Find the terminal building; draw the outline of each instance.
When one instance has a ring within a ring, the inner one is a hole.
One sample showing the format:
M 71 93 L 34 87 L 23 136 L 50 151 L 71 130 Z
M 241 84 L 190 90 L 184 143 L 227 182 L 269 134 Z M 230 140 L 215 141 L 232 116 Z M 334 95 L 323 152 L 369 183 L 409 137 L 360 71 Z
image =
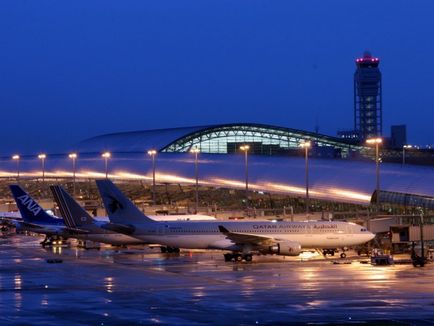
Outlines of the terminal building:
M 347 140 L 289 128 L 259 124 L 239 123 L 231 124 L 126 132 L 106 134 L 87 139 L 61 153 L 46 153 L 45 159 L 38 158 L 38 153 L 20 156 L 19 162 L 10 158 L 3 158 L 1 162 L 0 175 L 5 178 L 42 178 L 72 178 L 74 171 L 77 178 L 83 180 L 108 177 L 117 180 L 139 180 L 145 183 L 151 183 L 153 169 L 151 157 L 147 154 L 148 150 L 155 149 L 156 177 L 157 184 L 176 184 L 195 185 L 195 157 L 190 151 L 197 148 L 200 152 L 198 161 L 199 171 L 199 185 L 212 187 L 243 189 L 245 185 L 245 160 L 239 149 L 241 145 L 249 144 L 248 161 L 249 190 L 264 193 L 274 193 L 303 198 L 305 194 L 305 163 L 304 150 L 299 146 L 308 140 L 312 145 L 309 151 L 309 194 L 311 198 L 335 202 L 369 205 L 376 185 L 375 165 L 372 154 L 375 149 L 356 144 Z M 382 161 L 380 189 L 384 191 L 434 197 L 434 173 L 431 167 L 396 164 Z M 69 155 L 73 152 L 78 155 L 73 161 Z M 106 152 L 111 154 L 102 156 Z
M 353 142 L 333 137 L 295 129 L 261 124 L 245 123 L 230 124 L 164 129 L 107 134 L 91 138 L 83 141 L 77 145 L 77 150 L 88 153 L 105 151 L 124 152 L 142 152 L 146 149 L 153 148 L 162 153 L 185 153 L 196 147 L 201 153 L 214 154 L 231 154 L 239 152 L 240 145 L 250 145 L 249 153 L 256 155 L 300 155 L 300 144 L 309 141 L 313 145 L 311 155 L 318 157 L 339 158 L 346 158 L 359 155 L 363 147 L 357 145 Z

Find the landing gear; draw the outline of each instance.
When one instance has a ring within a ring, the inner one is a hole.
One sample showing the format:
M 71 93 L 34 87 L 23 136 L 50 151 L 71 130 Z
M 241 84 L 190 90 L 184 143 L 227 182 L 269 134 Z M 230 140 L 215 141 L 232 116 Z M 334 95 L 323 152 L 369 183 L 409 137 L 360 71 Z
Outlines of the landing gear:
M 252 260 L 252 254 L 248 254 L 230 253 L 226 253 L 228 254 L 224 254 L 224 258 L 225 262 L 242 262 L 243 260 L 247 262 L 251 262 Z
M 349 249 L 345 248 L 342 248 L 342 253 L 340 254 L 340 258 L 344 259 L 345 257 L 346 259 L 346 255 L 347 256 L 345 252 Z
M 40 243 L 42 246 L 43 247 L 47 246 L 50 241 L 49 237 L 47 235 L 44 240 L 41 242 Z
M 46 238 L 40 243 L 44 248 L 47 246 L 61 246 L 63 243 L 63 239 L 57 236 L 53 237 L 46 236 Z
M 164 253 L 179 253 L 180 251 L 180 249 L 179 248 L 169 247 L 162 247 L 164 246 L 160 247 L 161 252 Z
M 224 254 L 224 258 L 225 262 L 229 262 L 232 261 L 232 257 L 233 255 L 228 253 L 226 254 Z
M 335 254 L 335 250 L 333 249 L 324 249 L 322 253 L 325 258 L 327 255 L 334 256 Z

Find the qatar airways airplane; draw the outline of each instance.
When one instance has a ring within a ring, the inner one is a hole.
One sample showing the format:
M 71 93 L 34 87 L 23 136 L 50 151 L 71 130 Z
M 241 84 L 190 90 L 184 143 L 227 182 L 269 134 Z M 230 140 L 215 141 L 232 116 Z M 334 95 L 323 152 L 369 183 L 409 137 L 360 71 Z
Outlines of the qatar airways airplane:
M 328 221 L 287 222 L 257 221 L 192 221 L 160 222 L 154 221 L 142 213 L 109 179 L 96 181 L 101 196 L 111 222 L 109 226 L 113 231 L 124 233 L 137 238 L 145 242 L 158 243 L 169 248 L 202 249 L 218 249 L 232 252 L 225 255 L 225 261 L 252 261 L 252 254 L 273 254 L 289 256 L 298 256 L 303 249 L 319 249 L 344 248 L 365 243 L 373 239 L 375 235 L 362 226 L 353 223 Z

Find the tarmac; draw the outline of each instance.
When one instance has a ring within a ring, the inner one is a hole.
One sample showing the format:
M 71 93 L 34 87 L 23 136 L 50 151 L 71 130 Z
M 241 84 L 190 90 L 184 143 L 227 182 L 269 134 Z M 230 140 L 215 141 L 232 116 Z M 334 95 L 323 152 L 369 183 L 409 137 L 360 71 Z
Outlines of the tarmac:
M 427 325 L 434 324 L 434 264 L 429 264 L 422 268 L 416 268 L 411 265 L 375 266 L 364 263 L 367 259 L 352 257 L 343 264 L 333 264 L 333 260 L 317 256 L 313 259 L 301 259 L 297 257 L 255 256 L 252 263 L 224 263 L 222 251 L 183 251 L 179 254 L 161 254 L 158 248 L 133 248 L 121 249 L 106 247 L 99 250 L 58 247 L 43 249 L 39 244 L 42 238 L 19 235 L 0 237 L 0 325 L 116 325 L 120 324 L 197 325 L 249 325 L 324 324 Z

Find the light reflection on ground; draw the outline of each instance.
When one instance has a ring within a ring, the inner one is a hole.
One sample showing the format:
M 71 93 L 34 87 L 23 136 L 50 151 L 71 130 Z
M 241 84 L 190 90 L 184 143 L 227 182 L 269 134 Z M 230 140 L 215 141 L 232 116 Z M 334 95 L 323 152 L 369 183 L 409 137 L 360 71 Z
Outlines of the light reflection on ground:
M 61 323 L 82 325 L 93 324 L 144 324 L 157 323 L 165 325 L 180 324 L 188 325 L 201 324 L 233 324 L 320 323 L 355 322 L 394 319 L 409 324 L 415 324 L 434 319 L 434 264 L 421 269 L 408 265 L 377 267 L 355 261 L 351 264 L 334 265 L 328 260 L 299 261 L 301 259 L 266 256 L 255 257 L 254 263 L 224 263 L 221 252 L 183 252 L 179 255 L 159 253 L 158 249 L 135 249 L 116 250 L 108 247 L 100 251 L 64 248 L 60 251 L 39 248 L 39 239 L 21 236 L 11 238 L 0 238 L 0 324 L 52 324 Z M 64 263 L 48 264 L 46 258 L 62 258 Z

